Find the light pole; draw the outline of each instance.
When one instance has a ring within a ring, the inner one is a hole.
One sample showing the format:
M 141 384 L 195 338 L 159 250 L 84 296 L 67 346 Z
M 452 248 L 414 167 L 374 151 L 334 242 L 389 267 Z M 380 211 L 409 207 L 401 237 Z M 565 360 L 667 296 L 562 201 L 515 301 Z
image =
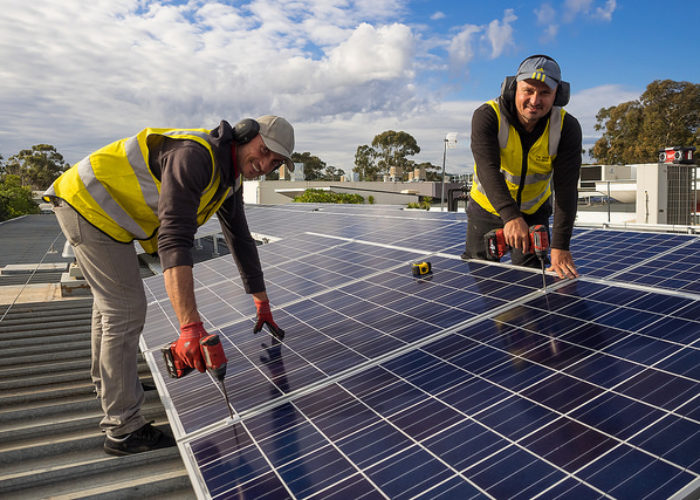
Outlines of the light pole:
M 444 144 L 443 156 L 442 173 L 442 181 L 441 204 L 441 211 L 443 211 L 443 206 L 445 199 L 445 180 L 446 158 L 446 151 L 448 147 L 453 148 L 456 146 L 457 140 L 457 132 L 452 132 L 447 134 L 443 140 Z

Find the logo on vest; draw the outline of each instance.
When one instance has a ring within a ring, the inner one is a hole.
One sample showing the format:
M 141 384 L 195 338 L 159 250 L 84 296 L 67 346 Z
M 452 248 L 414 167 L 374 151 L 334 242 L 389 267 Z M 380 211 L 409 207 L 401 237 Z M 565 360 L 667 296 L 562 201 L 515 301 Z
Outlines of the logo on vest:
M 549 162 L 551 159 L 552 158 L 548 155 L 535 155 L 534 158 L 537 162 L 543 162 L 541 163 Z

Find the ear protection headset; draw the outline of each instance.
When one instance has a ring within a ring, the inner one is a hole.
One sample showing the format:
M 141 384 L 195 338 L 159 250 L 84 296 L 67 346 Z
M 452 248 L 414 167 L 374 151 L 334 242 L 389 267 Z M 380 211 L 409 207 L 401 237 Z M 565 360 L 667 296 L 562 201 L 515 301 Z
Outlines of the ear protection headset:
M 235 142 L 240 145 L 248 143 L 259 134 L 260 126 L 256 120 L 250 118 L 246 118 L 238 122 L 233 128 L 233 137 Z
M 570 95 L 570 83 L 562 80 L 558 84 L 554 102 L 554 106 L 562 107 L 569 103 Z M 507 76 L 501 84 L 501 96 L 508 101 L 513 101 L 515 97 L 516 85 L 517 85 L 516 76 Z M 556 63 L 554 59 L 545 55 L 538 54 L 529 57 L 522 61 L 519 66 L 523 64 L 527 60 L 538 57 L 542 57 L 547 59 Z

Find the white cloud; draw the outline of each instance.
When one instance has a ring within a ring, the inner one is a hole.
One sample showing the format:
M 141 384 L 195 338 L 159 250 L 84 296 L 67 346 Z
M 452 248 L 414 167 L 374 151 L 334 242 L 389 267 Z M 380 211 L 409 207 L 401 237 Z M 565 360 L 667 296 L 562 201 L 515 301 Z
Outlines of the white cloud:
M 515 46 L 513 35 L 513 29 L 512 25 L 517 19 L 513 9 L 506 9 L 502 20 L 494 20 L 489 23 L 485 35 L 489 40 L 491 47 L 491 57 L 495 59 L 503 54 L 506 48 Z
M 328 62 L 324 61 L 322 79 L 336 85 L 363 83 L 369 80 L 386 80 L 412 76 L 410 71 L 413 48 L 413 39 L 410 29 L 404 25 L 395 24 L 377 29 L 363 22 L 352 34 L 347 40 L 333 49 L 328 56 Z
M 562 17 L 563 23 L 571 23 L 580 17 L 584 17 L 601 20 L 608 22 L 612 21 L 612 15 L 617 7 L 616 0 L 606 0 L 603 6 L 593 6 L 593 0 L 566 0 L 563 7 Z
M 483 52 L 488 53 L 489 57 L 494 59 L 502 55 L 508 47 L 515 47 L 512 25 L 517 19 L 512 9 L 506 9 L 501 20 L 495 19 L 485 26 L 465 25 L 451 38 L 447 47 L 450 62 L 453 72 L 466 71 L 467 66 L 477 54 L 477 47 L 483 47 Z
M 8 154 L 27 145 L 13 146 L 20 141 L 63 143 L 69 156 L 84 145 L 79 136 L 90 133 L 97 146 L 147 126 L 213 126 L 223 117 L 231 120 L 273 112 L 295 119 L 313 120 L 328 115 L 366 111 L 410 108 L 417 100 L 413 86 L 414 37 L 409 27 L 398 23 L 376 26 L 366 23 L 351 24 L 360 16 L 388 16 L 399 8 L 396 1 L 354 2 L 355 10 L 347 10 L 347 2 L 308 1 L 284 2 L 256 0 L 242 7 L 201 1 L 177 4 L 131 0 L 91 2 L 38 0 L 5 7 L 0 22 L 0 52 L 2 84 L 0 97 L 4 120 L 0 127 L 1 149 Z M 324 25 L 321 21 L 333 18 L 337 22 Z
M 255 0 L 231 3 L 196 0 L 180 3 L 161 0 L 78 0 L 18 2 L 3 0 L 0 21 L 0 110 L 0 153 L 7 157 L 33 144 L 53 143 L 69 162 L 75 162 L 94 149 L 119 138 L 128 136 L 145 127 L 214 127 L 222 117 L 232 122 L 242 117 L 273 113 L 285 116 L 296 126 L 299 151 L 307 150 L 341 169 L 351 169 L 356 146 L 369 143 L 375 135 L 387 129 L 404 130 L 415 136 L 423 151 L 413 159 L 441 163 L 443 135 L 454 131 L 460 133 L 458 147 L 448 153 L 448 166 L 454 162 L 455 170 L 471 168 L 468 131 L 472 112 L 480 102 L 451 100 L 443 103 L 443 95 L 464 88 L 463 74 L 478 57 L 497 57 L 514 44 L 515 12 L 506 9 L 501 19 L 480 25 L 464 24 L 446 33 L 431 33 L 428 27 L 397 22 L 405 5 L 397 0 Z M 595 103 L 581 109 L 599 109 L 597 94 L 578 94 Z M 442 78 L 451 69 L 463 72 L 450 82 Z
M 612 21 L 612 15 L 615 10 L 617 5 L 615 0 L 607 0 L 604 7 L 597 7 L 593 15 L 596 18 L 608 22 Z
M 447 49 L 451 65 L 455 68 L 460 68 L 464 67 L 470 62 L 474 56 L 474 49 L 473 44 L 474 36 L 482 31 L 482 27 L 471 25 L 465 25 L 450 41 Z
M 611 23 L 613 14 L 617 7 L 616 0 L 606 0 L 604 6 L 593 7 L 593 0 L 566 0 L 559 13 L 549 2 L 541 4 L 539 9 L 535 9 L 536 21 L 538 26 L 544 27 L 544 32 L 540 39 L 541 43 L 548 43 L 555 39 L 559 32 L 560 27 L 559 22 L 566 24 L 574 23 L 577 19 L 584 18 L 594 19 Z
M 543 3 L 540 8 L 534 10 L 537 20 L 537 25 L 543 27 L 544 31 L 540 38 L 541 42 L 546 43 L 556 38 L 559 28 L 557 21 L 557 14 L 554 8 L 548 3 Z
M 573 21 L 580 13 L 585 13 L 589 12 L 592 0 L 566 0 L 564 4 L 563 11 L 563 19 L 565 23 L 569 23 Z
M 439 11 L 437 11 L 431 15 L 430 18 L 432 20 L 437 20 L 444 19 L 446 16 L 443 12 Z
M 601 132 L 595 131 L 596 119 L 596 115 L 601 109 L 616 106 L 622 103 L 639 99 L 643 91 L 629 88 L 619 85 L 603 85 L 583 90 L 572 94 L 570 102 L 566 107 L 567 111 L 577 118 L 582 127 L 583 135 L 583 146 L 586 151 L 591 148 L 597 139 L 601 136 Z

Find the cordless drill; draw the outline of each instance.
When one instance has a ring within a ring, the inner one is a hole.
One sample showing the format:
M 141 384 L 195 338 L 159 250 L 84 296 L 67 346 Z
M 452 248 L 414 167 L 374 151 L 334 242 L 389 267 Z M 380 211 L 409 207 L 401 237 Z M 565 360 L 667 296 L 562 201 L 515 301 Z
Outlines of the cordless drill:
M 218 335 L 211 334 L 200 339 L 200 346 L 207 370 L 210 374 L 220 382 L 222 390 L 231 419 L 234 418 L 224 381 L 227 367 L 227 359 Z
M 227 359 L 218 335 L 214 334 L 210 334 L 200 339 L 200 349 L 207 371 L 220 382 L 222 389 L 231 418 L 233 419 L 233 415 L 224 381 L 227 365 Z M 168 373 L 172 378 L 181 378 L 190 373 L 193 369 L 185 364 L 175 353 L 175 341 L 162 349 L 162 352 Z
M 546 288 L 545 267 L 545 263 L 549 242 L 548 231 L 544 225 L 540 224 L 529 227 L 529 253 L 534 253 L 541 262 L 543 281 L 543 289 Z M 493 261 L 498 261 L 511 249 L 506 243 L 503 228 L 490 231 L 484 235 L 484 240 L 487 258 Z
M 530 245 L 530 251 L 535 253 L 541 264 L 543 285 L 543 290 L 546 290 L 545 262 L 549 245 L 549 239 L 548 232 L 544 225 L 539 224 L 530 227 L 529 233 Z

